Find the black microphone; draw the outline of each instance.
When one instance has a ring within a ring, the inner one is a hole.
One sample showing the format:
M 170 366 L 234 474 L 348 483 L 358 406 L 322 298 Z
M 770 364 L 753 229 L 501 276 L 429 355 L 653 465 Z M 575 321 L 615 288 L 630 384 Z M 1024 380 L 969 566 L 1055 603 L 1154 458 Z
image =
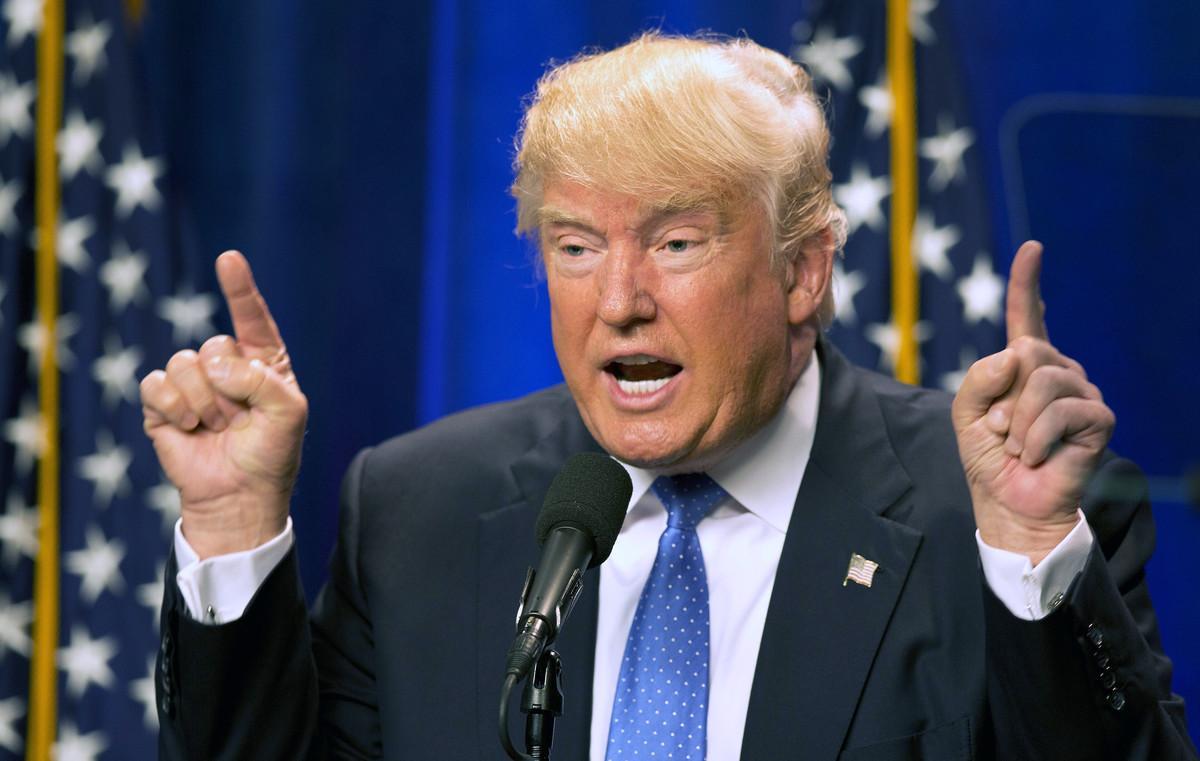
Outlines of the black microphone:
M 517 618 L 517 635 L 508 652 L 506 674 L 518 680 L 523 678 L 548 645 L 554 641 L 571 611 L 581 589 L 584 570 L 601 564 L 609 556 L 624 520 L 632 490 L 632 483 L 625 469 L 606 454 L 582 453 L 570 458 L 551 484 L 536 524 L 536 537 L 543 549 L 537 572 L 531 568 L 527 574 Z

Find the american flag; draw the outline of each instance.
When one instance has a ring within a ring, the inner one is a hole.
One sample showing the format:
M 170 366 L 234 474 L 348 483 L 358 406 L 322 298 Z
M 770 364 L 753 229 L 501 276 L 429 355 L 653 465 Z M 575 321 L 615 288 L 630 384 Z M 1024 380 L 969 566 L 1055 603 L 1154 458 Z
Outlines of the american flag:
M 856 553 L 852 553 L 845 578 L 843 582 L 844 588 L 851 581 L 866 587 L 872 587 L 873 577 L 879 566 L 875 561 L 871 561 Z
M 45 758 L 45 748 L 26 747 L 31 695 L 31 660 L 38 648 L 53 648 L 57 694 L 52 730 L 57 761 L 155 758 L 157 733 L 153 677 L 165 553 L 178 511 L 178 493 L 164 480 L 142 428 L 137 380 L 180 346 L 196 342 L 211 333 L 217 299 L 191 287 L 166 214 L 166 168 L 142 94 L 135 23 L 120 0 L 69 0 L 62 18 L 62 99 L 59 122 L 46 121 L 47 134 L 54 134 L 61 193 L 57 211 L 58 312 L 50 332 L 38 321 L 35 291 L 35 159 L 39 90 L 37 49 L 43 34 L 43 0 L 2 0 L 0 36 L 0 758 Z M 37 472 L 55 454 L 59 463 L 59 554 L 39 558 L 38 524 L 47 506 L 39 504 Z M 43 641 L 34 622 L 34 562 L 59 564 L 58 629 Z M 39 410 L 40 357 L 52 341 L 56 349 L 60 390 L 57 427 L 50 431 Z
M 793 26 L 791 57 L 807 69 L 825 98 L 833 132 L 831 157 L 835 199 L 847 214 L 849 235 L 844 259 L 835 265 L 836 318 L 828 334 L 853 362 L 887 372 L 894 372 L 900 336 L 893 315 L 890 232 L 894 186 L 890 165 L 892 128 L 896 108 L 889 81 L 885 6 L 906 5 L 908 31 L 915 61 L 915 113 L 918 205 L 912 232 L 912 260 L 918 272 L 919 319 L 912 328 L 919 345 L 919 378 L 924 385 L 955 391 L 971 362 L 1004 347 L 1003 297 L 1005 277 L 996 270 L 978 144 L 959 74 L 962 66 L 938 0 L 910 0 L 906 3 L 815 1 L 805 19 Z

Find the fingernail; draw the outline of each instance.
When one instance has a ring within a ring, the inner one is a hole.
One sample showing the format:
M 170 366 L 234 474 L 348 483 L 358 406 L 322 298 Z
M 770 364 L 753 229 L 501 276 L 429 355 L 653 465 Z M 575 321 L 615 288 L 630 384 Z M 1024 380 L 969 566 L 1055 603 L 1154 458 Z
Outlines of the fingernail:
M 225 356 L 214 356 L 208 362 L 208 373 L 210 377 L 216 380 L 224 380 L 228 378 L 231 370 L 231 364 Z
M 181 421 L 182 426 L 187 430 L 195 429 L 201 423 L 199 418 L 195 413 L 188 412 L 183 417 Z
M 987 417 L 989 425 L 998 432 L 1006 430 L 1007 426 L 1007 416 L 1004 410 L 1000 407 L 993 407 Z
M 1009 353 L 1007 349 L 1005 349 L 995 355 L 996 359 L 992 362 L 991 369 L 992 373 L 996 375 L 1001 375 L 1003 373 L 1008 361 Z
M 1005 442 L 1005 450 L 1011 455 L 1016 456 L 1021 454 L 1023 448 L 1020 442 L 1010 435 Z
M 219 432 L 224 430 L 229 426 L 223 414 L 217 413 L 210 417 L 210 420 L 206 421 L 206 426 L 215 432 Z

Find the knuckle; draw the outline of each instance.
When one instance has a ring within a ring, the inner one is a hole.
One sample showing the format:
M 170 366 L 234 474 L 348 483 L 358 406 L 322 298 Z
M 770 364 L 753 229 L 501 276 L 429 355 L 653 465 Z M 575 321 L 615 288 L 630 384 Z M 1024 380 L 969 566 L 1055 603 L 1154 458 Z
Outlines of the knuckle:
M 1030 373 L 1027 383 L 1031 385 L 1048 385 L 1061 378 L 1055 370 L 1059 369 L 1048 365 L 1039 365 L 1033 369 Z
M 178 413 L 184 405 L 182 395 L 177 388 L 170 384 L 165 383 L 158 389 L 157 396 L 157 407 L 164 412 L 172 414 Z
M 150 395 L 165 382 L 165 373 L 162 369 L 157 369 L 144 376 L 140 383 L 139 388 L 140 392 L 143 397 Z
M 1020 335 L 1009 344 L 1009 348 L 1013 349 L 1019 356 L 1024 357 L 1033 352 L 1040 342 L 1030 335 Z
M 297 417 L 302 419 L 306 419 L 309 411 L 309 402 L 307 398 L 303 393 L 297 392 L 295 406 L 294 406 Z
M 168 362 L 166 368 L 167 375 L 176 375 L 194 366 L 198 361 L 198 356 L 196 351 L 190 349 L 186 349 L 175 353 Z
M 231 336 L 224 334 L 209 337 L 200 347 L 199 354 L 203 356 L 228 353 L 235 345 L 235 341 Z

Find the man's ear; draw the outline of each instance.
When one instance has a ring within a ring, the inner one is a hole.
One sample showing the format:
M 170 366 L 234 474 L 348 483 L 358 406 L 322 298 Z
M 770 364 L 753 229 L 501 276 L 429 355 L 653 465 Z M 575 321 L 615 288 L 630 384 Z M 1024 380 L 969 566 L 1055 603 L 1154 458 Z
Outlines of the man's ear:
M 834 239 L 832 230 L 828 227 L 806 239 L 790 257 L 787 263 L 788 301 L 789 324 L 798 325 L 809 322 L 815 315 L 823 325 L 832 315 L 824 312 L 832 312 L 831 283 L 834 253 Z

